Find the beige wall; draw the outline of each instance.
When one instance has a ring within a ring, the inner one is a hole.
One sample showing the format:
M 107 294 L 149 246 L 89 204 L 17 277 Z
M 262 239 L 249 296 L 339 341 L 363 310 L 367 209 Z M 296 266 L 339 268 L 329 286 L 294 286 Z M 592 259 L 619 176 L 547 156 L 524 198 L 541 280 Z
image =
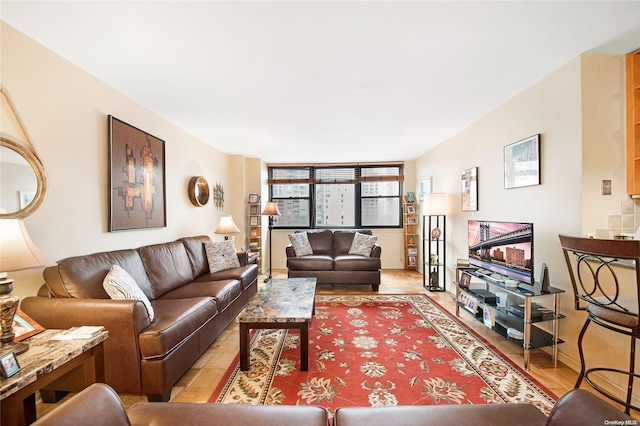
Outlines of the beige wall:
M 560 335 L 567 343 L 560 345 L 561 360 L 573 368 L 577 367 L 578 359 L 575 341 L 585 318 L 584 312 L 574 312 L 572 293 L 557 234 L 584 235 L 598 227 L 606 227 L 608 215 L 619 213 L 620 203 L 627 198 L 624 192 L 624 59 L 619 56 L 584 56 L 575 59 L 496 109 L 435 149 L 416 160 L 416 181 L 432 175 L 434 192 L 447 192 L 453 200 L 447 224 L 447 255 L 449 259 L 467 258 L 467 220 L 474 219 L 534 222 L 535 263 L 536 276 L 543 262 L 549 266 L 551 285 L 567 291 L 561 299 L 562 310 L 568 317 L 560 322 Z M 503 146 L 537 133 L 541 133 L 541 185 L 507 190 L 503 189 Z M 595 364 L 628 363 L 628 344 L 619 337 L 599 328 L 586 339 L 588 361 Z M 460 208 L 460 175 L 463 170 L 475 166 L 479 167 L 479 211 L 463 213 Z M 611 179 L 614 191 L 611 196 L 600 196 L 600 179 Z M 448 269 L 449 281 L 453 279 L 455 270 L 451 265 Z
M 236 201 L 237 190 L 229 178 L 229 160 L 227 155 L 214 149 L 43 47 L 2 22 L 1 33 L 2 64 L 0 68 L 2 83 L 9 93 L 44 164 L 49 182 L 49 190 L 43 205 L 24 221 L 34 242 L 53 261 L 69 256 L 169 241 L 183 236 L 205 234 L 219 240 L 223 237 L 212 233 L 224 211 L 241 215 L 233 206 L 244 201 L 244 194 Z M 167 228 L 107 233 L 108 210 L 107 158 L 107 118 L 110 114 L 166 141 L 166 172 Z M 197 175 L 205 176 L 211 186 L 221 182 L 225 190 L 225 210 L 217 210 L 211 201 L 204 207 L 193 207 L 188 199 L 187 184 L 190 178 Z M 21 297 L 35 294 L 42 281 L 41 269 L 12 273 L 16 281 L 14 293 Z M 16 136 L 7 124 L 6 107 L 2 105 L 3 126 L 0 132 L 4 136 Z

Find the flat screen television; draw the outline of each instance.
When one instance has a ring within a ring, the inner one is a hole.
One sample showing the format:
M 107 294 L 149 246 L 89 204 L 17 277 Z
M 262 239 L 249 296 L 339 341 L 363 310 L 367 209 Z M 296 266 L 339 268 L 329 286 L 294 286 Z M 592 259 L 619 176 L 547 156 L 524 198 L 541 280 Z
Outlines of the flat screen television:
M 468 246 L 469 264 L 478 268 L 481 273 L 496 274 L 528 284 L 534 283 L 533 270 L 533 223 L 508 222 L 468 220 Z

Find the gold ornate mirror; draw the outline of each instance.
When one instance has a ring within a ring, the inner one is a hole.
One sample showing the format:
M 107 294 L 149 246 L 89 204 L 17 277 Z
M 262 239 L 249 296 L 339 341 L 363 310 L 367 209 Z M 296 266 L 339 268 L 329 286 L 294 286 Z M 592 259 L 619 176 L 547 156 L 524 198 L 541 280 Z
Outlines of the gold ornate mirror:
M 45 198 L 47 187 L 46 175 L 42 164 L 35 154 L 21 144 L 0 136 L 0 218 L 26 217 L 33 213 L 41 204 Z
M 47 189 L 47 179 L 41 162 L 28 148 L 7 138 L 0 137 L 0 218 L 15 217 L 27 217 L 37 209 L 44 200 Z
M 210 193 L 208 184 L 205 178 L 201 176 L 191 177 L 188 188 L 189 197 L 191 201 L 194 206 L 202 206 L 206 205 L 209 199 Z

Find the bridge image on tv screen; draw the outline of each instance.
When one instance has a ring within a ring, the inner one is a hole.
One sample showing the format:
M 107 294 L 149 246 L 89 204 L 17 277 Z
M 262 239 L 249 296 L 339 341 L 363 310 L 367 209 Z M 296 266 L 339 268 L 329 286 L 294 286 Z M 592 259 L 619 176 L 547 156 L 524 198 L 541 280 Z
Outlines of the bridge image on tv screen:
M 530 284 L 532 283 L 533 265 L 533 223 L 527 223 L 479 221 L 468 220 L 468 235 L 469 263 L 474 266 L 486 271 Z

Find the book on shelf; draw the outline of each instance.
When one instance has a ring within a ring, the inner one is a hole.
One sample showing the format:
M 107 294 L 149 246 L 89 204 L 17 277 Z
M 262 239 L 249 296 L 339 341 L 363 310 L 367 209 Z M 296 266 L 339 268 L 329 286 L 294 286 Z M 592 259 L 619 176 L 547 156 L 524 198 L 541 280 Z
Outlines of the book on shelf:
M 73 327 L 67 330 L 61 332 L 52 337 L 52 339 L 57 340 L 67 340 L 86 339 L 90 339 L 98 335 L 104 331 L 104 326 L 80 326 L 78 327 Z

